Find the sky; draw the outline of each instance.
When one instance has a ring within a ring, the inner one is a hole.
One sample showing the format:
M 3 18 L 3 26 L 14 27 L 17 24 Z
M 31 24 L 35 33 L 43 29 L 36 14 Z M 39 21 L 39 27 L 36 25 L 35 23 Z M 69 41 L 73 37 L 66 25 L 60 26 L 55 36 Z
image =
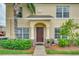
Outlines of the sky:
M 6 22 L 5 21 L 6 17 L 5 14 L 6 16 L 5 12 L 6 14 L 5 10 L 6 12 L 5 5 L 6 4 L 0 3 L 0 25 L 5 26 L 6 26 Z

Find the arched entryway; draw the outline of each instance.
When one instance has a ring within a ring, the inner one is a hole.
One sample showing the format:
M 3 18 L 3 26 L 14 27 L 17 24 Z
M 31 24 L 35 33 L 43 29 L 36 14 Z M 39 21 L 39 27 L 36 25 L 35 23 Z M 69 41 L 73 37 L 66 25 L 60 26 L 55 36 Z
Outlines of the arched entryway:
M 35 30 L 36 28 L 35 32 L 36 36 L 35 34 L 36 40 L 36 44 L 44 44 L 45 39 L 45 35 L 46 31 L 45 32 L 46 26 L 46 25 L 42 23 L 38 23 L 36 24 L 35 25 Z

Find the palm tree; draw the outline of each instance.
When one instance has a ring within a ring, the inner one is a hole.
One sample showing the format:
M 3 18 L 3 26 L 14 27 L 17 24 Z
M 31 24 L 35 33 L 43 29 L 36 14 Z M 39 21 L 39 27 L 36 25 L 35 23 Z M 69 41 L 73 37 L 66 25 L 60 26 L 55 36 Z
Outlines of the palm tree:
M 27 6 L 28 10 L 33 14 L 35 14 L 36 13 L 34 4 L 32 3 L 28 3 Z
M 26 6 L 31 13 L 31 14 L 35 14 L 36 12 L 35 7 L 33 3 L 27 3 L 27 6 Z M 20 4 L 16 3 L 14 5 L 14 13 L 16 17 L 19 13 L 18 14 L 19 10 L 19 5 Z

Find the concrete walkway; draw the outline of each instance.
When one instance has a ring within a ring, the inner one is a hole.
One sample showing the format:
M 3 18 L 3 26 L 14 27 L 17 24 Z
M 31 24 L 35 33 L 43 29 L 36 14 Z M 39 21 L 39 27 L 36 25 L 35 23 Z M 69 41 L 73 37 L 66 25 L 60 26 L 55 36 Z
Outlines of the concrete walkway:
M 36 45 L 34 52 L 34 54 L 32 55 L 37 56 L 45 56 L 46 54 L 45 47 L 42 45 Z

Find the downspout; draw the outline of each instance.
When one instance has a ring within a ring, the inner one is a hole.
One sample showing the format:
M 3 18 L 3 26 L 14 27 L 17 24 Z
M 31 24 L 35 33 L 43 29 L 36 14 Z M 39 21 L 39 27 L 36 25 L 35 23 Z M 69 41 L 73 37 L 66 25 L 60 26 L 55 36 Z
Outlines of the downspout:
M 16 18 L 17 14 L 16 16 L 15 4 L 13 5 L 14 9 L 14 31 L 16 32 L 17 24 L 17 16 Z M 16 33 L 15 34 L 15 39 L 16 37 Z M 16 2 L 16 4 L 17 4 L 17 3 Z M 18 7 L 18 6 L 17 5 L 17 7 Z

